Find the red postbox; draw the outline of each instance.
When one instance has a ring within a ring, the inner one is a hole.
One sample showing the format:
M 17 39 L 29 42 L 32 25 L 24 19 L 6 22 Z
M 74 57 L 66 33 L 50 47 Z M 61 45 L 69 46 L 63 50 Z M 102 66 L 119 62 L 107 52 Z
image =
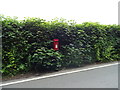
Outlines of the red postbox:
M 55 50 L 59 50 L 59 39 L 53 39 L 54 43 L 53 41 L 53 49 Z

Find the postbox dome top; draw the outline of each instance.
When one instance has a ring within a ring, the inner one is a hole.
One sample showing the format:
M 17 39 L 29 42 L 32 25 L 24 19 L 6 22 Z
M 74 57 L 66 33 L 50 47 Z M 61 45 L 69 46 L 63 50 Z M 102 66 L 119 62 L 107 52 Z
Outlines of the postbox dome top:
M 59 41 L 59 39 L 53 39 L 53 41 Z

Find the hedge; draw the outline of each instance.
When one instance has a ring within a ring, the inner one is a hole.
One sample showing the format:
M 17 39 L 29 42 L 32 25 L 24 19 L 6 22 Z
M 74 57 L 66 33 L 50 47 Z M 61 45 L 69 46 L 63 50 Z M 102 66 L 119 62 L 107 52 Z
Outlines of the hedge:
M 3 75 L 4 76 L 12 76 L 21 73 L 25 73 L 34 70 L 38 72 L 38 71 L 42 71 L 46 70 L 48 71 L 55 70 L 59 70 L 63 68 L 70 67 L 78 67 L 83 65 L 86 64 L 98 62 L 107 62 L 116 61 L 120 60 L 120 26 L 118 25 L 104 25 L 94 22 L 85 22 L 81 24 L 78 24 L 73 21 L 68 21 L 64 19 L 54 19 L 50 21 L 47 21 L 43 19 L 33 17 L 31 18 L 26 18 L 23 20 L 19 20 L 15 17 L 10 17 L 1 15 L 2 19 L 2 70 L 0 70 L 0 71 Z M 56 38 L 60 40 L 60 50 L 57 51 L 53 50 L 53 41 L 51 40 L 56 39 Z

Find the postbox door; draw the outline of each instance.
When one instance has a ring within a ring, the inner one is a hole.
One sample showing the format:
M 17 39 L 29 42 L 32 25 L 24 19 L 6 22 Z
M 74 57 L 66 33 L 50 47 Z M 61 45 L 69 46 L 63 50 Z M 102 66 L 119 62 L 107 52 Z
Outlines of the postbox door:
M 59 46 L 58 48 L 59 42 L 54 42 L 54 50 L 59 50 Z

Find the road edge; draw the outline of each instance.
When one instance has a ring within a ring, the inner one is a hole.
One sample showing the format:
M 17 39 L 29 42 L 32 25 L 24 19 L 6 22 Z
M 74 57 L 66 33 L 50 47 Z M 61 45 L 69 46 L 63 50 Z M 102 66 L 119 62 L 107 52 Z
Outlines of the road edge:
M 88 68 L 78 70 L 65 72 L 61 73 L 54 74 L 42 76 L 37 77 L 29 79 L 19 80 L 21 81 L 15 81 L 7 83 L 0 84 L 0 88 L 2 86 L 7 86 L 8 85 L 20 83 L 25 82 L 36 80 L 41 79 L 49 78 L 63 75 L 75 73 L 80 72 L 87 71 L 100 68 L 111 66 L 120 64 L 117 62 L 114 63 L 110 64 L 100 65 Z

